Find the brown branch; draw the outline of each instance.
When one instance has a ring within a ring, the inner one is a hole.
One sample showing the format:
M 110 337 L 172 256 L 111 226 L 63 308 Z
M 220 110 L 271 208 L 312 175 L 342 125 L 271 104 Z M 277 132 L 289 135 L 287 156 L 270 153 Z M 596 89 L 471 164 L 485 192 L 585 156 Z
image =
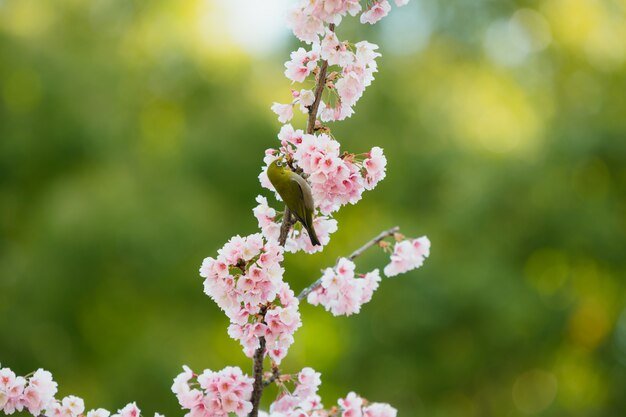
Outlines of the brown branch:
M 294 219 L 288 207 L 285 206 L 282 224 L 280 228 L 279 245 L 284 247 L 290 230 L 294 223 Z
M 253 407 L 248 417 L 258 417 L 259 407 L 263 389 L 263 363 L 265 354 L 266 344 L 265 337 L 261 336 L 259 339 L 259 345 L 253 357 L 253 373 L 254 379 L 252 397 L 251 396 L 252 407 Z M 260 313 L 263 318 L 261 322 L 264 322 L 264 318 L 268 307 L 264 305 L 261 308 Z
M 392 228 L 384 231 L 372 239 L 356 250 L 349 256 L 346 258 L 352 261 L 359 256 L 365 251 L 371 247 L 377 244 L 386 238 L 395 234 L 399 232 L 399 228 L 400 227 L 396 226 Z M 322 278 L 320 278 L 314 282 L 300 293 L 297 298 L 301 301 L 309 295 L 309 294 L 320 286 L 322 282 Z

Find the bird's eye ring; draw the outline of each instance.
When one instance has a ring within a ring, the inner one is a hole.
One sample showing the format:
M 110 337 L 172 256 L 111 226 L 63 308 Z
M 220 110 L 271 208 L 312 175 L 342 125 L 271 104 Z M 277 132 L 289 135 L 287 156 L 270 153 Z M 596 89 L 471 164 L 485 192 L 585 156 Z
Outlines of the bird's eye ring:
M 282 167 L 283 165 L 284 164 L 280 161 L 277 161 L 277 166 Z

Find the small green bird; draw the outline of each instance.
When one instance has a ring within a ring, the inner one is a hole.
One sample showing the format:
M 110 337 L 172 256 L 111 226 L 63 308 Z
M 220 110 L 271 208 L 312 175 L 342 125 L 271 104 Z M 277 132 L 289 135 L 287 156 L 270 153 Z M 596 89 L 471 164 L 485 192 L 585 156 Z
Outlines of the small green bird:
M 290 170 L 286 162 L 282 162 L 279 158 L 270 164 L 267 171 L 268 178 L 291 212 L 303 226 L 307 231 L 313 245 L 321 245 L 313 227 L 313 216 L 315 209 L 314 201 L 310 187 L 306 180 L 296 173 Z

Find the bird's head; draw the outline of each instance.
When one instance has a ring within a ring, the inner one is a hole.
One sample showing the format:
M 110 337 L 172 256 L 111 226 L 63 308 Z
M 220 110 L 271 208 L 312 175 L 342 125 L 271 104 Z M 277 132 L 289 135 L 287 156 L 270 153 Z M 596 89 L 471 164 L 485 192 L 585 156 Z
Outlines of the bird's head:
M 268 170 L 268 176 L 277 175 L 283 175 L 291 171 L 288 164 L 286 160 L 281 156 L 275 160 L 269 165 Z

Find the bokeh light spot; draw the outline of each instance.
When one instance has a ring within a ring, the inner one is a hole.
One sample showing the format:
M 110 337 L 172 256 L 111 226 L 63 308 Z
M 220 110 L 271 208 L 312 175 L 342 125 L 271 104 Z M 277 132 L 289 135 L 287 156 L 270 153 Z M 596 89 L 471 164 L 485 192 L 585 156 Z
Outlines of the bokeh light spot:
M 220 0 L 216 3 L 222 10 L 228 32 L 233 41 L 248 53 L 254 55 L 263 55 L 282 46 L 286 40 L 289 32 L 286 26 L 286 12 L 294 3 L 287 0 Z
M 607 383 L 605 378 L 596 367 L 596 363 L 587 355 L 579 350 L 568 348 L 559 353 L 559 364 L 558 371 L 556 372 L 559 383 L 558 400 L 565 408 L 578 413 L 585 413 L 592 410 L 604 401 L 607 393 Z
M 36 0 L 14 0 L 8 1 L 4 4 L 0 3 L 0 31 L 5 31 L 15 36 L 26 37 L 35 37 L 44 34 L 52 25 L 54 21 L 54 14 L 49 3 Z
M 546 3 L 544 9 L 554 29 L 556 40 L 571 49 L 586 57 L 591 64 L 598 69 L 607 71 L 617 69 L 623 62 L 626 57 L 626 18 L 623 7 L 599 0 L 553 0 Z
M 491 24 L 485 33 L 484 44 L 485 49 L 488 55 L 495 63 L 506 66 L 514 66 L 522 64 L 531 53 L 540 51 L 546 48 L 551 42 L 551 33 L 550 28 L 545 18 L 539 13 L 530 9 L 519 9 L 509 20 L 499 20 Z
M 570 335 L 577 344 L 589 349 L 592 349 L 599 345 L 606 337 L 611 328 L 611 324 L 605 305 L 594 299 L 590 299 L 585 301 L 575 310 L 570 319 L 569 330 Z
M 457 73 L 450 91 L 451 95 L 446 104 L 458 138 L 466 143 L 479 146 L 488 151 L 496 153 L 504 153 L 533 147 L 541 133 L 542 127 L 540 120 L 524 91 L 513 81 L 495 74 L 478 70 Z

